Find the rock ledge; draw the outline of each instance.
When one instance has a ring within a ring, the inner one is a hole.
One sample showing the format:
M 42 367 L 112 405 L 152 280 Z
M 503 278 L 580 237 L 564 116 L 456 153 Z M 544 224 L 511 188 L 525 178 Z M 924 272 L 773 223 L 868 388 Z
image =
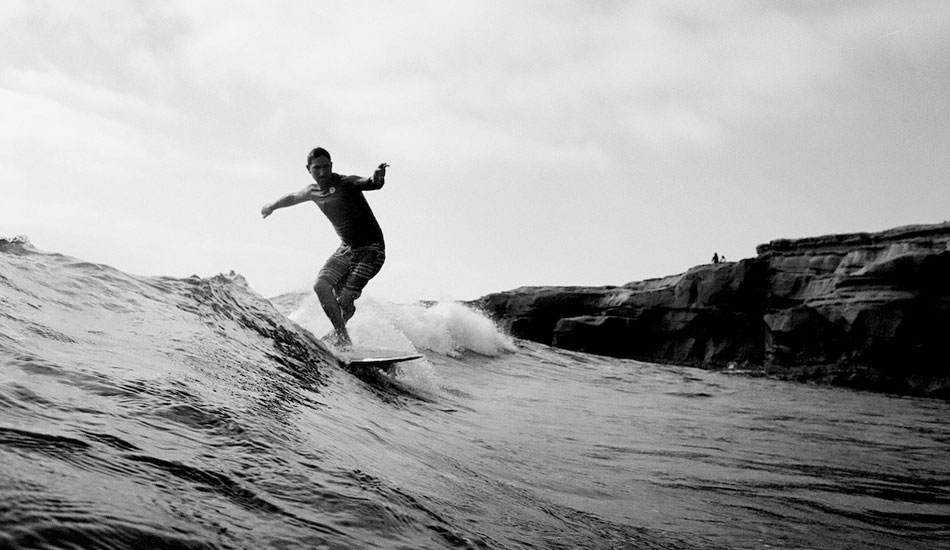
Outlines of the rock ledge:
M 615 286 L 595 287 L 524 287 L 483 297 L 474 303 L 497 320 L 514 336 L 573 350 L 646 361 L 720 369 L 741 369 L 789 379 L 816 381 L 889 392 L 950 398 L 950 221 L 942 224 L 906 226 L 877 233 L 859 233 L 774 241 L 757 247 L 757 257 L 736 262 L 702 265 L 678 275 Z

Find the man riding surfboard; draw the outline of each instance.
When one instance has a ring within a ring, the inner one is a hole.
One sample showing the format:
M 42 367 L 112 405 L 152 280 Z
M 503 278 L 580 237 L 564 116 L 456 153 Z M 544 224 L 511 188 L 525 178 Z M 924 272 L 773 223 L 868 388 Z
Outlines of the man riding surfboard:
M 355 176 L 342 176 L 333 172 L 331 156 L 325 148 L 317 147 L 308 153 L 306 167 L 315 183 L 264 206 L 260 212 L 265 219 L 275 210 L 309 201 L 316 204 L 332 224 L 342 242 L 318 273 L 314 288 L 324 311 L 334 327 L 334 345 L 347 347 L 352 344 L 345 325 L 355 312 L 355 302 L 370 279 L 378 273 L 385 260 L 385 246 L 382 231 L 368 203 L 363 195 L 363 191 L 378 190 L 384 185 L 387 164 L 382 162 L 370 178 Z

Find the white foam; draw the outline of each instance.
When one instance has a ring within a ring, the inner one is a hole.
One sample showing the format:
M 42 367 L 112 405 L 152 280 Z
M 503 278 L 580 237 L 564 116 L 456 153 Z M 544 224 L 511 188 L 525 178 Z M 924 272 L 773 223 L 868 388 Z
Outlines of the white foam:
M 317 337 L 321 337 L 331 329 L 332 325 L 326 317 L 319 302 L 313 293 L 304 295 L 294 311 L 288 315 L 288 318 L 295 322 L 310 332 Z
M 490 319 L 482 313 L 458 302 L 439 302 L 433 305 L 419 304 L 396 304 L 365 296 L 357 302 L 357 312 L 347 325 L 354 346 L 403 351 L 427 350 L 456 357 L 467 350 L 491 357 L 516 350 L 513 339 L 502 333 Z M 314 294 L 306 297 L 289 317 L 318 337 L 328 333 L 332 328 Z

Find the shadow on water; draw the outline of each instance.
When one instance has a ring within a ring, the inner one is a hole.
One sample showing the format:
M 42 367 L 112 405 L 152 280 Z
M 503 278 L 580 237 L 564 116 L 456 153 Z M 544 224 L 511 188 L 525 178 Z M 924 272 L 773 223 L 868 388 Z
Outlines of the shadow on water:
M 425 403 L 432 404 L 436 402 L 436 397 L 426 390 L 403 380 L 398 376 L 402 371 L 402 367 L 396 367 L 388 371 L 383 369 L 371 366 L 367 367 L 348 366 L 343 369 L 364 383 L 367 388 L 379 399 L 392 406 L 408 406 L 414 403 Z

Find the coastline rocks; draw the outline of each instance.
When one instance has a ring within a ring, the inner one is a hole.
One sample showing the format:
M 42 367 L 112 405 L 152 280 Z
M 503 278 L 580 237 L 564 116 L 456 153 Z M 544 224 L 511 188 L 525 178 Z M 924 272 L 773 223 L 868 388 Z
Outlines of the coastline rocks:
M 638 360 L 713 368 L 742 367 L 782 378 L 824 382 L 883 391 L 950 397 L 950 223 L 903 227 L 873 234 L 863 233 L 774 241 L 757 247 L 757 257 L 736 262 L 697 266 L 682 274 L 618 286 L 594 287 L 525 287 L 483 297 L 475 302 L 514 336 L 573 350 Z

